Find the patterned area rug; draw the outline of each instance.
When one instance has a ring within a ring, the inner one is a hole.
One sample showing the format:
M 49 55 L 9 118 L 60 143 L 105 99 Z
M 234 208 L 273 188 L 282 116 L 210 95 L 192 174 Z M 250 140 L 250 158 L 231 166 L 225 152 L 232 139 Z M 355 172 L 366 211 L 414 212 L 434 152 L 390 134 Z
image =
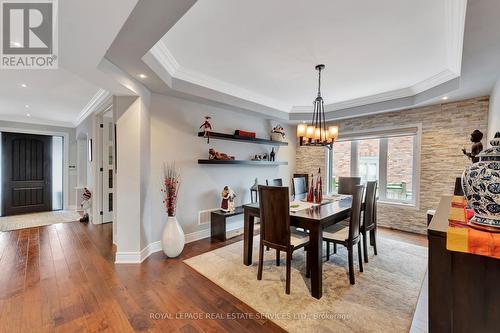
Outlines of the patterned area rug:
M 0 231 L 8 231 L 53 224 L 71 222 L 79 221 L 81 216 L 78 212 L 74 211 L 55 211 L 51 212 L 46 212 L 27 214 L 18 215 L 12 216 L 0 217 Z
M 427 248 L 380 237 L 378 239 L 379 256 L 374 256 L 370 248 L 369 263 L 364 265 L 364 272 L 360 273 L 355 258 L 356 284 L 351 286 L 348 279 L 347 254 L 345 248 L 338 246 L 338 254 L 323 264 L 323 296 L 319 301 L 310 295 L 310 280 L 305 278 L 305 254 L 303 250 L 297 250 L 293 256 L 292 266 L 291 295 L 285 295 L 285 257 L 280 258 L 282 263 L 279 268 L 275 264 L 275 250 L 266 251 L 262 281 L 257 281 L 258 236 L 254 237 L 253 265 L 247 267 L 242 264 L 243 245 L 242 241 L 183 261 L 206 277 L 289 332 L 408 332 L 411 322 L 427 266 Z

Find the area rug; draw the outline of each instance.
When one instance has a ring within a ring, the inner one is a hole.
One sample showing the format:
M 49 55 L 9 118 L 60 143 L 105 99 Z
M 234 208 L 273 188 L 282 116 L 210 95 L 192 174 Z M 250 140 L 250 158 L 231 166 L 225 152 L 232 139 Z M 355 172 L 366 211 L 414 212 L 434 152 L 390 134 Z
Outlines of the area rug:
M 12 216 L 0 217 L 0 231 L 8 231 L 53 224 L 71 222 L 78 221 L 82 217 L 79 213 L 75 211 L 60 211 L 46 212 L 27 214 L 18 215 Z
M 280 267 L 275 266 L 275 250 L 266 251 L 262 281 L 257 281 L 258 236 L 254 237 L 253 266 L 243 266 L 243 241 L 185 260 L 184 262 L 215 283 L 256 310 L 260 317 L 268 318 L 289 332 L 408 332 L 411 325 L 413 315 L 427 266 L 427 248 L 380 237 L 378 239 L 378 256 L 374 256 L 370 248 L 369 263 L 364 265 L 364 272 L 360 273 L 355 259 L 356 285 L 349 285 L 346 248 L 339 247 L 338 254 L 323 264 L 323 296 L 319 301 L 310 295 L 310 280 L 305 278 L 305 255 L 303 250 L 298 250 L 294 253 L 292 264 L 291 295 L 285 295 L 285 261 L 283 256 Z

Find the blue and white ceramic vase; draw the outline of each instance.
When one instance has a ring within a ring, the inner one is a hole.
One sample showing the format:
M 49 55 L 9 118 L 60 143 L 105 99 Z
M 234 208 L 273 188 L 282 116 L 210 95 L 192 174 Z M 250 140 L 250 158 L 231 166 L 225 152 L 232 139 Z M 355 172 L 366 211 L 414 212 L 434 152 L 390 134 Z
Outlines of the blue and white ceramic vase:
M 494 139 L 490 141 L 491 147 L 485 150 L 479 154 L 479 161 L 466 168 L 462 176 L 462 186 L 469 205 L 474 210 L 475 215 L 470 222 L 480 225 L 500 228 L 500 134 L 497 133 Z

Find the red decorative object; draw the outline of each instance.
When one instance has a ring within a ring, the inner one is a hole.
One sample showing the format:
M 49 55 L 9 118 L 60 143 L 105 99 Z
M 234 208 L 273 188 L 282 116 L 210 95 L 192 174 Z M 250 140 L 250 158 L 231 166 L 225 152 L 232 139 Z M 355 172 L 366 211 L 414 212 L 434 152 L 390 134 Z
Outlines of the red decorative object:
M 175 164 L 173 163 L 167 166 L 164 165 L 164 178 L 161 191 L 163 194 L 163 203 L 168 215 L 172 217 L 176 215 L 176 207 L 178 195 L 180 184 L 180 175 L 175 169 Z
M 311 184 L 310 184 L 308 192 L 306 198 L 307 202 L 314 202 L 314 176 L 315 175 L 311 174 Z
M 251 138 L 256 138 L 256 134 L 255 132 L 251 132 L 242 130 L 235 130 L 235 135 L 238 136 L 246 137 Z
M 209 160 L 234 160 L 235 158 L 234 156 L 230 156 L 224 153 L 221 153 L 212 148 L 210 148 L 209 151 Z
M 321 204 L 323 198 L 322 191 L 322 184 L 321 171 L 319 167 L 318 174 L 316 183 L 315 196 L 315 201 L 317 204 Z

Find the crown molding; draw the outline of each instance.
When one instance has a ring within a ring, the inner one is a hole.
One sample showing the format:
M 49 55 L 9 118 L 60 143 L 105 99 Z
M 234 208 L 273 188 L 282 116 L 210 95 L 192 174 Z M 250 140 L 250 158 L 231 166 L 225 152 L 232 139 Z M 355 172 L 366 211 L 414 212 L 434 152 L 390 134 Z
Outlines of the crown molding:
M 111 103 L 111 93 L 103 89 L 99 89 L 96 94 L 92 97 L 85 107 L 82 110 L 79 114 L 76 119 L 73 123 L 74 127 L 76 127 L 82 122 L 90 115 L 95 112 L 99 111 L 104 106 Z
M 325 105 L 325 111 L 329 112 L 364 106 L 412 97 L 430 89 L 460 77 L 461 72 L 462 54 L 467 0 L 445 0 L 445 14 L 446 68 L 432 76 L 427 78 L 408 87 L 330 104 Z M 184 93 L 192 93 L 196 95 L 195 86 L 188 89 L 179 81 L 184 81 L 196 86 L 200 86 L 244 100 L 292 114 L 310 112 L 312 111 L 312 106 L 291 106 L 231 84 L 189 69 L 180 65 L 161 39 L 148 53 L 153 56 L 156 60 L 168 73 L 172 79 L 171 82 L 166 82 L 172 90 L 177 90 L 176 83 L 184 89 Z
M 5 121 L 9 122 L 22 123 L 39 125 L 50 126 L 69 128 L 73 128 L 74 124 L 70 122 L 61 121 L 48 119 L 44 118 L 30 117 L 14 115 L 0 115 L 0 121 Z

